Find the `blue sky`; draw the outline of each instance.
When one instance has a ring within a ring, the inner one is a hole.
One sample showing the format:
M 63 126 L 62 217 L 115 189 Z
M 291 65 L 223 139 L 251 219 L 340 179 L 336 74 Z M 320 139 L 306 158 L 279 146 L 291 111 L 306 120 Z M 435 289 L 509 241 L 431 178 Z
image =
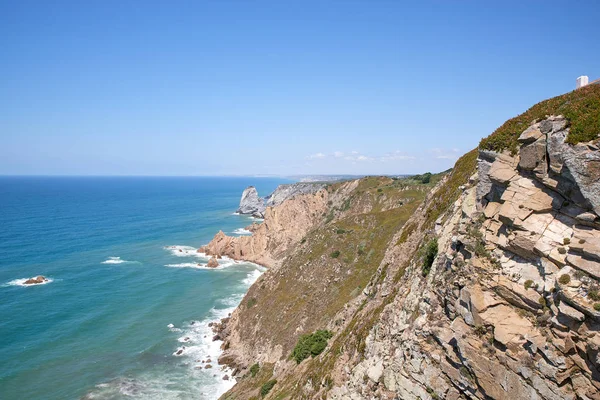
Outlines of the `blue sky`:
M 416 173 L 449 169 L 457 157 L 475 146 L 505 120 L 520 113 L 538 101 L 572 90 L 578 75 L 600 78 L 600 54 L 598 50 L 600 3 L 593 1 L 528 1 L 508 2 L 455 1 L 415 2 L 389 1 L 174 1 L 164 2 L 142 1 L 0 1 L 0 174 L 136 175 L 373 174 Z

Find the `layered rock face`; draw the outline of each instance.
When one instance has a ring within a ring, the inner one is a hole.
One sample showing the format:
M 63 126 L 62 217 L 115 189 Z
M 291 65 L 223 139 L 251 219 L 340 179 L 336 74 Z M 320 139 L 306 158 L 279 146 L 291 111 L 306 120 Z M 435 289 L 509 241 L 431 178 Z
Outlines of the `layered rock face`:
M 598 215 L 599 151 L 594 142 L 572 146 L 564 143 L 569 130 L 563 117 L 552 117 L 528 127 L 519 138 L 521 145 L 517 155 L 480 152 L 479 174 L 472 177 L 471 182 L 438 229 L 439 254 L 426 278 L 422 276 L 421 259 L 413 260 L 397 290 L 400 294 L 386 307 L 368 337 L 363 355 L 355 366 L 339 368 L 339 384 L 328 392 L 328 397 L 342 399 L 377 398 L 424 399 L 428 398 L 561 399 L 600 399 L 600 255 L 600 227 Z

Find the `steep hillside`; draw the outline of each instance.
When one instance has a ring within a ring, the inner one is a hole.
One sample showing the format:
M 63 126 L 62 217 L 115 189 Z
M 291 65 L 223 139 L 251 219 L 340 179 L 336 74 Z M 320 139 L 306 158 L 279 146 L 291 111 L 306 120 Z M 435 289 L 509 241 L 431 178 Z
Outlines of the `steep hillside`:
M 253 286 L 233 315 L 218 327 L 218 334 L 225 342 L 221 361 L 237 368 L 237 384 L 223 399 L 269 398 L 402 399 L 474 398 L 515 399 L 600 399 L 600 166 L 598 101 L 600 85 L 542 102 L 502 127 L 456 163 L 452 171 L 435 177 L 426 185 L 413 180 L 370 178 L 332 185 L 314 194 L 302 195 L 267 210 L 265 221 L 250 238 L 232 239 L 220 234 L 208 247 L 213 253 L 267 261 L 271 268 Z

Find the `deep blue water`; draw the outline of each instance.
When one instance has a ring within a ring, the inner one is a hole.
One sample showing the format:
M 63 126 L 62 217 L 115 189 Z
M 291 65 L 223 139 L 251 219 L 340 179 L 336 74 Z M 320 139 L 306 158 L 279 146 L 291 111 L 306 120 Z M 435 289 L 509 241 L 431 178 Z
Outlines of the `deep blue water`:
M 218 343 L 212 342 L 207 322 L 226 315 L 239 301 L 260 270 L 256 265 L 221 260 L 222 266 L 214 271 L 201 267 L 207 260 L 196 253 L 194 249 L 206 243 L 220 230 L 230 234 L 253 222 L 249 217 L 233 215 L 244 187 L 254 184 L 262 196 L 269 193 L 284 180 L 265 178 L 212 178 L 0 177 L 0 399 L 72 399 L 81 398 L 118 399 L 122 398 L 191 399 L 215 398 L 233 383 L 221 379 L 229 371 L 221 371 L 214 361 L 218 353 Z M 51 279 L 51 283 L 35 286 L 19 286 L 23 279 L 42 274 Z M 202 359 L 213 358 L 213 369 L 204 369 Z M 184 346 L 182 356 L 173 354 Z

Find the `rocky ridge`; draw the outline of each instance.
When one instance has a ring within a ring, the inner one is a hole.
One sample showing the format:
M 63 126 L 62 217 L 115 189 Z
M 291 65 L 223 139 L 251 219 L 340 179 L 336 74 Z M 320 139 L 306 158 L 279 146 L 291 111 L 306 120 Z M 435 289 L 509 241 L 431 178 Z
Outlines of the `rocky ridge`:
M 275 224 L 268 215 L 257 238 L 220 239 L 213 251 L 268 261 L 272 267 L 255 283 L 231 318 L 219 326 L 225 349 L 220 361 L 236 368 L 237 384 L 223 399 L 258 398 L 261 386 L 276 380 L 266 398 L 403 399 L 600 399 L 600 219 L 599 215 L 600 153 L 597 138 L 586 142 L 568 143 L 572 126 L 568 117 L 547 115 L 521 128 L 515 149 L 473 151 L 462 157 L 451 171 L 433 187 L 408 188 L 401 182 L 358 180 L 302 197 L 307 204 L 319 204 L 318 209 L 296 205 L 293 213 L 285 213 L 289 200 L 269 210 L 290 216 Z M 324 352 L 297 365 L 288 357 L 299 335 L 324 328 L 334 333 Z M 282 241 L 282 237 L 294 235 L 287 225 L 299 219 L 303 222 L 302 234 Z M 438 253 L 427 266 L 426 255 L 433 242 L 437 245 Z M 258 374 L 247 372 L 255 363 Z M 388 222 L 389 230 L 377 230 Z
M 285 200 L 290 199 L 298 195 L 315 193 L 324 187 L 325 183 L 316 183 L 300 182 L 292 184 L 283 184 L 278 186 L 275 191 L 265 198 L 260 198 L 256 189 L 254 186 L 249 186 L 243 191 L 239 207 L 236 212 L 240 214 L 248 214 L 258 218 L 264 218 L 264 214 L 267 207 L 274 207 L 284 202 Z

